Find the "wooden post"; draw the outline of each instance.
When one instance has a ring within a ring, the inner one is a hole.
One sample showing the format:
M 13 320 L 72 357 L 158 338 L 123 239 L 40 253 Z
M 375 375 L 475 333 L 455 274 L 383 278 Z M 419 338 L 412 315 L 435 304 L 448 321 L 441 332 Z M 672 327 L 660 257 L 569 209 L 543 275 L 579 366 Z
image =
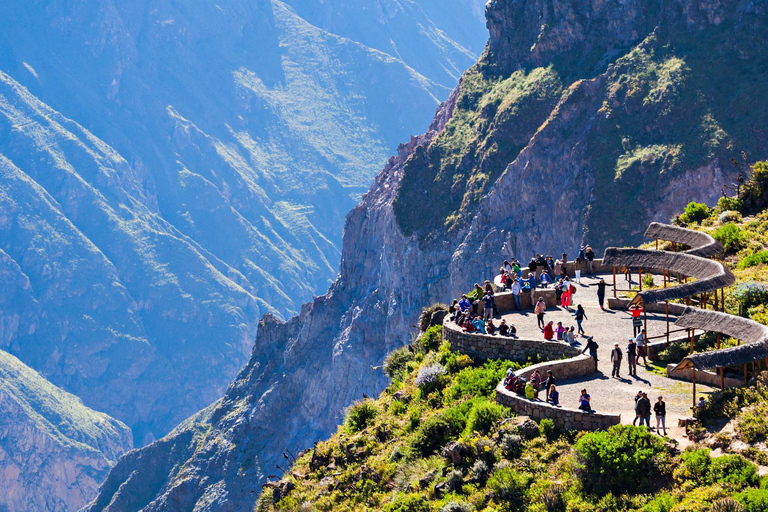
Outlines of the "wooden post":
M 643 328 L 646 332 L 646 337 L 647 335 L 647 310 L 645 306 L 645 304 L 643 304 Z M 647 346 L 647 339 L 646 341 L 646 348 Z
M 694 350 L 694 340 L 695 336 L 694 333 L 694 329 L 691 329 L 689 330 L 690 334 L 690 350 L 689 354 L 693 354 Z
M 667 272 L 665 268 L 663 271 L 663 287 L 666 288 L 667 286 Z
M 666 325 L 666 344 L 669 345 L 669 334 L 670 336 L 669 327 L 669 302 L 665 300 L 665 305 Z
M 690 298 L 688 297 L 686 297 L 686 306 L 690 306 Z M 687 276 L 684 276 L 684 283 L 687 283 Z
M 642 291 L 642 268 L 640 267 L 638 267 L 639 283 L 639 291 Z
M 724 390 L 724 368 L 722 367 L 719 368 L 720 379 L 720 383 L 721 391 Z
M 695 413 L 696 403 L 696 369 L 694 365 L 692 375 L 693 389 L 692 387 L 693 396 L 693 409 Z
M 617 267 L 613 266 L 613 282 L 614 298 L 617 298 L 616 281 L 616 268 Z
M 657 252 L 658 250 L 658 238 L 656 238 L 655 241 L 656 247 Z

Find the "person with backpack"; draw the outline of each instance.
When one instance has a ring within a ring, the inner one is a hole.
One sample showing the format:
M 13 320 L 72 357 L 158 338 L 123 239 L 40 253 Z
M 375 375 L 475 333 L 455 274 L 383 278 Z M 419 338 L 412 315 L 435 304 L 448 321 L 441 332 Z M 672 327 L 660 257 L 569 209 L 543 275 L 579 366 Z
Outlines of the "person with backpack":
M 636 376 L 636 352 L 637 344 L 633 338 L 629 338 L 627 347 L 626 349 L 628 361 L 628 370 L 630 376 Z
M 663 429 L 663 435 L 667 436 L 666 428 L 665 423 L 666 410 L 666 406 L 662 396 L 658 396 L 658 400 L 654 405 L 653 410 L 655 414 L 656 418 L 656 432 L 660 435 L 660 424 Z
M 647 396 L 647 392 L 643 392 L 641 398 L 637 402 L 635 408 L 636 415 L 640 420 L 639 426 L 642 426 L 644 422 L 649 430 L 651 429 L 650 425 L 651 405 L 650 401 Z
M 642 390 L 639 390 L 635 396 L 634 399 L 635 406 L 635 410 L 637 410 L 637 405 L 638 401 L 642 398 Z M 636 426 L 636 423 L 639 418 L 639 417 L 636 412 L 636 416 L 633 420 L 633 426 Z
M 598 370 L 598 355 L 597 351 L 599 347 L 597 343 L 595 342 L 593 337 L 589 337 L 587 340 L 587 344 L 582 352 L 583 355 L 587 350 L 592 358 L 593 358 L 595 367 L 594 371 L 597 372 Z
M 587 263 L 587 271 L 590 276 L 594 275 L 593 270 L 593 261 L 595 258 L 595 253 L 589 244 L 586 248 L 585 255 Z
M 574 316 L 577 322 L 579 334 L 585 334 L 582 325 L 583 320 L 588 319 L 585 312 L 583 305 L 579 304 L 575 313 Z
M 620 367 L 622 359 L 623 359 L 623 355 L 618 343 L 616 343 L 614 348 L 611 352 L 611 360 L 613 363 L 612 377 L 619 378 Z
M 538 327 L 543 330 L 545 326 L 544 319 L 546 308 L 546 304 L 543 297 L 539 297 L 538 301 L 535 303 L 534 312 L 536 314 L 538 323 Z
M 633 325 L 633 336 L 637 336 L 641 332 L 642 328 L 642 322 L 639 321 L 640 317 L 643 312 L 643 307 L 638 305 L 633 305 L 628 308 L 631 314 L 632 321 Z
M 535 370 L 533 374 L 532 374 L 530 378 L 530 382 L 534 390 L 534 398 L 538 400 L 538 397 L 541 386 L 542 381 L 541 376 L 539 370 Z

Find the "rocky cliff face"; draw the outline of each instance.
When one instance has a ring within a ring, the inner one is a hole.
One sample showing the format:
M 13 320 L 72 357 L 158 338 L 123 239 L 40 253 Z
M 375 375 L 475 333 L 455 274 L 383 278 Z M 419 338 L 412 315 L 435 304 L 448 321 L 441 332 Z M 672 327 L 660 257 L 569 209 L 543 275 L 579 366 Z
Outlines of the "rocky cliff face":
M 597 247 L 638 242 L 648 221 L 665 220 L 691 200 L 715 202 L 723 182 L 734 175 L 727 158 L 741 149 L 758 158 L 768 128 L 759 84 L 767 79 L 766 39 L 758 28 L 767 22 L 763 4 L 735 1 L 663 2 L 644 1 L 572 3 L 499 0 L 488 4 L 489 48 L 478 64 L 466 73 L 448 101 L 441 106 L 428 132 L 401 146 L 358 205 L 347 216 L 339 277 L 327 294 L 302 307 L 300 315 L 283 324 L 269 315 L 262 320 L 252 357 L 220 401 L 159 442 L 120 460 L 89 510 L 171 510 L 176 502 L 206 510 L 236 510 L 252 506 L 264 477 L 279 474 L 284 451 L 305 448 L 332 431 L 342 418 L 344 408 L 364 393 L 375 394 L 386 384 L 384 376 L 370 365 L 380 365 L 388 351 L 407 342 L 421 308 L 434 301 L 446 301 L 471 287 L 472 282 L 492 276 L 500 261 L 513 255 L 524 258 L 534 251 L 574 253 L 583 239 Z M 140 502 L 131 500 L 146 487 L 130 480 L 134 471 L 163 464 L 169 444 L 185 464 L 160 473 Z
M 52 385 L 36 372 L 6 352 L 0 350 L 0 509 L 14 511 L 53 511 L 76 510 L 94 498 L 100 484 L 116 459 L 132 447 L 130 429 L 119 421 L 85 407 L 78 398 Z

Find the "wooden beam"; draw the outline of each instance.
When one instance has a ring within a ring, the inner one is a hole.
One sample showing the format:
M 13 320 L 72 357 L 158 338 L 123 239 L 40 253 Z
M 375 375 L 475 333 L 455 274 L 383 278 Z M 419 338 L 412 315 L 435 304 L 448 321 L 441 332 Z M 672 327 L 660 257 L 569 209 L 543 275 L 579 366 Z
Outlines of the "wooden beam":
M 613 282 L 614 298 L 617 298 L 616 283 L 616 266 L 613 266 Z
M 690 350 L 689 354 L 693 354 L 694 350 L 694 329 L 690 329 Z
M 638 267 L 639 285 L 639 290 L 641 293 L 642 289 L 642 268 L 640 267 Z
M 665 300 L 665 305 L 666 327 L 666 344 L 669 345 L 670 326 L 669 319 L 669 302 Z
M 693 399 L 692 398 L 693 404 L 693 409 L 695 412 L 696 404 L 696 370 L 695 365 L 692 370 L 692 379 L 693 385 L 692 389 Z

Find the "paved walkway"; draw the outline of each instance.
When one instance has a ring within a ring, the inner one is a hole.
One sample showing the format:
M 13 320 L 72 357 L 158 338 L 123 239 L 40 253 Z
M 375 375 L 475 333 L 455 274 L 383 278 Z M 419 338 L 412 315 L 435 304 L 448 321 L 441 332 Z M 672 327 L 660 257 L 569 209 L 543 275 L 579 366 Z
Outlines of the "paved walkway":
M 646 391 L 653 405 L 661 394 L 665 399 L 667 412 L 667 431 L 670 436 L 682 440 L 683 429 L 677 428 L 678 418 L 691 416 L 692 396 L 692 383 L 671 379 L 652 372 L 638 363 L 637 377 L 629 376 L 625 350 L 628 339 L 633 333 L 631 315 L 626 311 L 601 310 L 597 300 L 597 283 L 599 278 L 581 278 L 581 284 L 576 284 L 577 292 L 574 296 L 571 311 L 561 308 L 548 308 L 544 321 L 552 320 L 555 327 L 560 320 L 565 327 L 576 326 L 576 321 L 572 316 L 578 303 L 584 307 L 588 319 L 582 322 L 586 335 L 577 337 L 582 349 L 586 346 L 586 336 L 593 336 L 598 345 L 599 372 L 594 375 L 558 383 L 561 405 L 577 408 L 581 389 L 586 388 L 592 399 L 593 408 L 599 412 L 621 414 L 622 423 L 631 424 L 634 418 L 634 397 L 639 390 Z M 507 322 L 516 324 L 519 337 L 529 339 L 543 338 L 532 310 L 520 312 L 510 312 L 503 315 Z M 648 336 L 654 336 L 666 332 L 666 320 L 664 314 L 648 313 L 647 318 Z M 618 342 L 624 353 L 620 378 L 611 378 L 612 364 L 610 360 L 610 352 Z M 697 383 L 697 397 L 711 393 L 716 389 Z M 617 275 L 617 281 L 620 287 L 627 288 L 623 275 Z M 604 276 L 609 284 L 612 280 L 612 275 Z M 610 286 L 607 290 L 607 296 L 613 296 Z M 655 416 L 651 417 L 651 424 L 655 427 Z M 670 325 L 675 321 L 671 316 Z

